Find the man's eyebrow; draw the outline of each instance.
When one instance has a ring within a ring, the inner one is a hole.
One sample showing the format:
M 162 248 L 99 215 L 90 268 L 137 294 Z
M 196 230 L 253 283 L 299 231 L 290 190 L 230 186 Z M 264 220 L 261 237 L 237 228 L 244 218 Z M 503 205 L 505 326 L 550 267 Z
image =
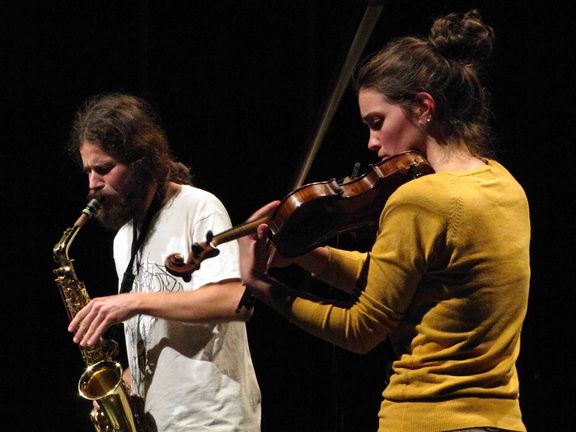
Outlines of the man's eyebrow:
M 96 162 L 90 165 L 83 165 L 82 168 L 84 172 L 87 172 L 93 169 L 110 167 L 114 165 L 111 161 L 96 161 Z

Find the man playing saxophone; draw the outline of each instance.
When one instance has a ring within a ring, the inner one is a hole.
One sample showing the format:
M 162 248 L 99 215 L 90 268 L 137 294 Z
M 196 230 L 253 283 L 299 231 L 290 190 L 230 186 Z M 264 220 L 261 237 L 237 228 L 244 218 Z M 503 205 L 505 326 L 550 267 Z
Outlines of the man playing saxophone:
M 260 429 L 260 394 L 248 347 L 244 321 L 250 318 L 251 309 L 236 310 L 244 290 L 239 280 L 237 243 L 233 242 L 222 245 L 218 256 L 203 263 L 188 282 L 170 275 L 164 268 L 165 257 L 175 251 L 189 252 L 194 242 L 203 241 L 207 232 L 220 232 L 230 227 L 229 217 L 221 202 L 211 194 L 192 186 L 189 170 L 172 157 L 165 134 L 151 108 L 144 100 L 127 94 L 109 94 L 90 99 L 77 113 L 72 127 L 69 151 L 81 164 L 88 177 L 90 197 L 103 202 L 103 207 L 96 217 L 105 228 L 118 231 L 114 240 L 114 258 L 119 280 L 119 294 L 92 299 L 70 322 L 69 331 L 74 333 L 73 341 L 84 347 L 94 346 L 110 326 L 123 322 L 129 363 L 128 376 L 131 391 L 144 399 L 146 412 L 152 416 L 159 431 L 254 431 Z

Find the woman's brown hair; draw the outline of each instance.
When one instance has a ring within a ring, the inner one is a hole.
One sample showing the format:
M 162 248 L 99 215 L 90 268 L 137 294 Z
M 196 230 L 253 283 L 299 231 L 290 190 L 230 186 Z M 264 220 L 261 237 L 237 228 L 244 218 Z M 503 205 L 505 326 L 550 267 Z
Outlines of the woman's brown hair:
M 429 38 L 405 37 L 394 40 L 360 67 L 355 78 L 356 89 L 373 88 L 381 92 L 390 103 L 399 103 L 407 112 L 411 112 L 416 96 L 419 92 L 427 92 L 435 99 L 436 107 L 433 117 L 433 125 L 438 134 L 439 143 L 465 142 L 473 154 L 482 156 L 488 154 L 491 135 L 489 124 L 490 112 L 487 92 L 481 82 L 480 75 L 483 63 L 491 56 L 494 39 L 494 30 L 483 22 L 478 11 L 473 10 L 463 14 L 452 13 L 433 22 Z

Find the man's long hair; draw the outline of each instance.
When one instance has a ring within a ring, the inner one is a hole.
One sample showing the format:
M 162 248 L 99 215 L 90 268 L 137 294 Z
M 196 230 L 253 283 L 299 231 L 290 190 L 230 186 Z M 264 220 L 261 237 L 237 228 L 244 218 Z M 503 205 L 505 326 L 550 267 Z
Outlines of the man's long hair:
M 172 181 L 181 184 L 192 184 L 190 169 L 175 160 L 171 153 L 166 135 L 160 124 L 158 117 L 148 103 L 140 98 L 129 94 L 113 93 L 91 97 L 76 114 L 72 126 L 68 146 L 68 150 L 76 160 L 80 161 L 80 146 L 86 142 L 101 146 L 104 151 L 121 162 L 140 172 L 145 172 L 150 180 L 162 184 L 168 181 Z

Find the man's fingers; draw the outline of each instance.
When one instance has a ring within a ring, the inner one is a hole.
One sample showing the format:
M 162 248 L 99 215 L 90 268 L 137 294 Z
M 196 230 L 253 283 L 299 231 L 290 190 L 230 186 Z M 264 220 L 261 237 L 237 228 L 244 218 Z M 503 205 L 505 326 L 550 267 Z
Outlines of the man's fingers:
M 106 324 L 104 323 L 105 319 L 103 313 L 99 313 L 91 320 L 84 334 L 80 343 L 81 346 L 93 346 L 99 339 L 101 335 L 100 330 Z
M 91 303 L 89 303 L 76 314 L 70 323 L 68 327 L 68 331 L 73 332 L 77 332 L 81 324 L 88 313 L 91 307 Z

